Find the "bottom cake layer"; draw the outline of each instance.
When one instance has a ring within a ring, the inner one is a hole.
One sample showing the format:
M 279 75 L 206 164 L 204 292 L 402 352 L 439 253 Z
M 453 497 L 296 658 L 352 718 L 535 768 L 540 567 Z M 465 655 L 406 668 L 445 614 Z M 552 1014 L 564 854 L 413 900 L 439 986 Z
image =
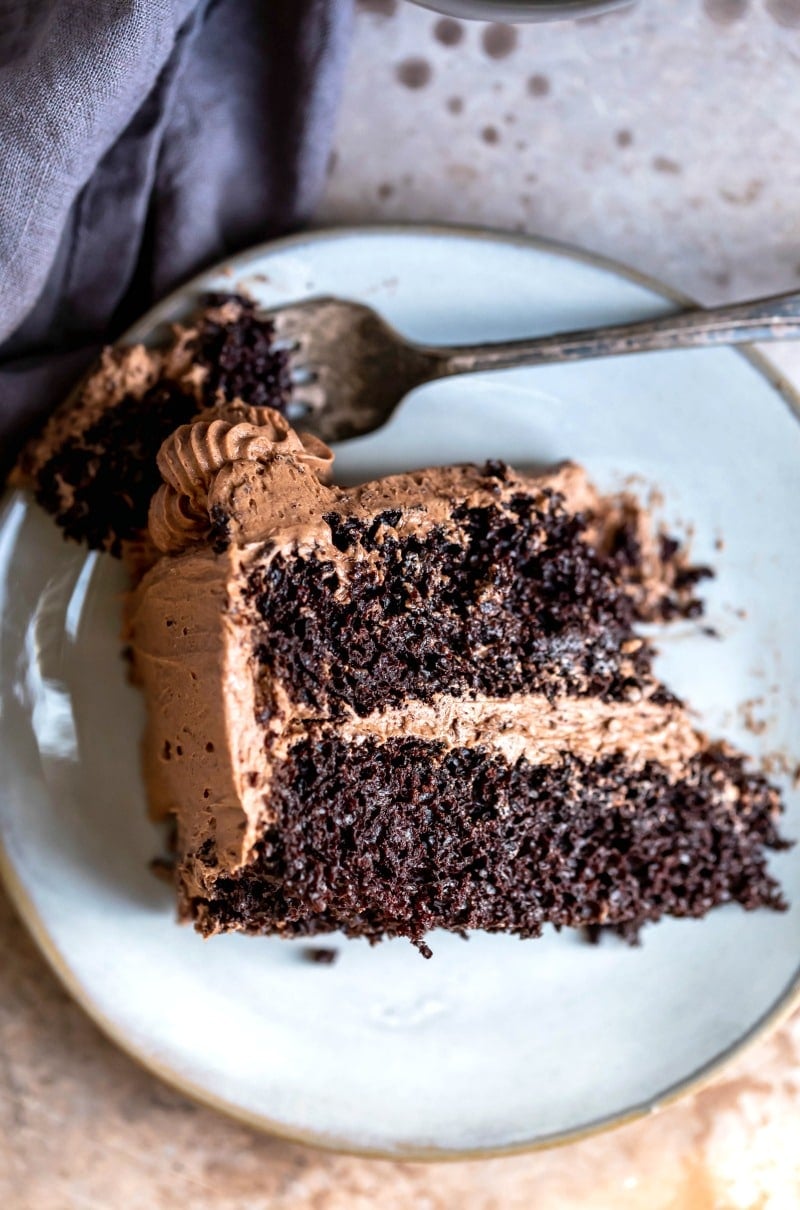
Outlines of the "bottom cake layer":
M 588 762 L 568 753 L 559 764 L 533 765 L 522 758 L 512 765 L 488 749 L 450 748 L 415 738 L 350 741 L 324 734 L 299 741 L 277 771 L 271 791 L 277 820 L 261 837 L 251 861 L 236 874 L 215 876 L 211 844 L 179 865 L 184 913 L 206 934 L 229 929 L 294 936 L 336 930 L 374 940 L 387 936 L 407 936 L 428 954 L 423 938 L 430 929 L 507 931 L 526 938 L 538 935 L 544 926 L 616 926 L 629 933 L 663 916 L 698 917 L 726 901 L 748 908 L 785 908 L 778 885 L 767 869 L 766 850 L 786 847 L 775 826 L 780 807 L 777 791 L 721 746 L 705 749 L 688 761 L 678 781 L 654 761 L 636 769 L 620 754 Z M 209 888 L 202 899 L 188 888 Z

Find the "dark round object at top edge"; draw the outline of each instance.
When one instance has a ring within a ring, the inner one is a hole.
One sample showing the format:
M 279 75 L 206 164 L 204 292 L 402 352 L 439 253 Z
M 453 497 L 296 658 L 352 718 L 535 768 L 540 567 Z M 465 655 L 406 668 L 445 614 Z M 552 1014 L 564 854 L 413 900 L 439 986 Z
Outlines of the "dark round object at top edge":
M 465 19 L 516 22 L 530 22 L 598 15 L 631 4 L 634 0 L 413 0 L 423 7 L 455 17 Z

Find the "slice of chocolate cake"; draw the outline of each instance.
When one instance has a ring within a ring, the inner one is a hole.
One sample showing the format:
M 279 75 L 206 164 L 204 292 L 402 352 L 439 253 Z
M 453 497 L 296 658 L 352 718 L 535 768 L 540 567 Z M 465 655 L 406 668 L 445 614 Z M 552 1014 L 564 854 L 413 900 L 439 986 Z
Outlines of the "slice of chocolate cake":
M 288 398 L 289 384 L 285 355 L 273 347 L 273 324 L 261 318 L 252 302 L 238 295 L 207 295 L 194 325 L 176 328 L 166 349 L 153 349 L 140 345 L 106 348 L 97 367 L 52 418 L 40 436 L 29 443 L 12 478 L 13 483 L 32 488 L 39 502 L 52 514 L 67 536 L 119 555 L 127 545 L 139 543 L 146 529 L 148 505 L 160 482 L 155 458 L 163 441 L 181 424 L 190 420 L 202 406 L 238 399 L 253 405 L 283 409 Z
M 784 906 L 766 862 L 767 849 L 778 847 L 779 794 L 732 749 L 697 732 L 683 705 L 653 674 L 653 649 L 635 623 L 697 613 L 694 585 L 704 571 L 689 568 L 676 543 L 658 540 L 634 499 L 600 497 L 577 466 L 566 464 L 538 477 L 522 477 L 500 464 L 448 467 L 398 475 L 350 489 L 328 485 L 331 453 L 317 440 L 295 434 L 278 412 L 236 405 L 208 411 L 167 438 L 157 458 L 163 480 L 150 509 L 150 536 L 162 554 L 134 593 L 130 624 L 135 669 L 147 699 L 146 776 L 154 815 L 177 820 L 177 875 L 181 913 L 207 935 L 232 929 L 292 936 L 339 930 L 356 937 L 408 936 L 425 954 L 430 929 L 506 931 L 532 938 L 545 926 L 615 926 L 629 931 L 665 915 L 697 917 L 730 900 L 747 908 Z

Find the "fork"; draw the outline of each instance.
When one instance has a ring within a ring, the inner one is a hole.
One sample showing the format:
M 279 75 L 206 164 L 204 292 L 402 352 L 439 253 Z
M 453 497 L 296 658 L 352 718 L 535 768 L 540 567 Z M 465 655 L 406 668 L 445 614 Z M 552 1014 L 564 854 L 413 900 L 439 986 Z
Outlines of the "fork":
M 287 349 L 288 367 L 294 383 L 289 415 L 328 443 L 368 434 L 384 424 L 411 390 L 425 383 L 456 375 L 660 350 L 702 348 L 748 342 L 790 340 L 800 336 L 800 293 L 795 292 L 716 308 L 691 308 L 654 319 L 506 342 L 448 347 L 423 345 L 405 339 L 376 312 L 363 304 L 332 297 L 311 298 L 263 312 L 274 324 L 278 344 Z

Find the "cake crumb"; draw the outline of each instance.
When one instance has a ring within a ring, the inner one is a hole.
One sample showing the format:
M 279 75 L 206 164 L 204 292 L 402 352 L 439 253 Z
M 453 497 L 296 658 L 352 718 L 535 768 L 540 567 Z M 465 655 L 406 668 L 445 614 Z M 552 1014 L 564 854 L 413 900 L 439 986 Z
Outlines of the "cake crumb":
M 762 697 L 746 699 L 739 705 L 739 713 L 744 727 L 753 735 L 762 735 L 767 728 L 769 722 L 756 712 L 763 709 L 765 703 Z
M 800 787 L 800 764 L 796 764 L 792 757 L 784 750 L 776 749 L 765 753 L 759 758 L 759 764 L 762 771 L 767 777 L 786 776 L 792 778 L 792 784 Z
M 172 885 L 174 880 L 175 861 L 161 857 L 154 857 L 149 863 L 149 867 L 153 875 L 160 881 Z
M 328 947 L 304 947 L 302 952 L 305 961 L 313 964 L 325 966 L 331 966 L 338 960 L 339 952 L 337 949 Z

